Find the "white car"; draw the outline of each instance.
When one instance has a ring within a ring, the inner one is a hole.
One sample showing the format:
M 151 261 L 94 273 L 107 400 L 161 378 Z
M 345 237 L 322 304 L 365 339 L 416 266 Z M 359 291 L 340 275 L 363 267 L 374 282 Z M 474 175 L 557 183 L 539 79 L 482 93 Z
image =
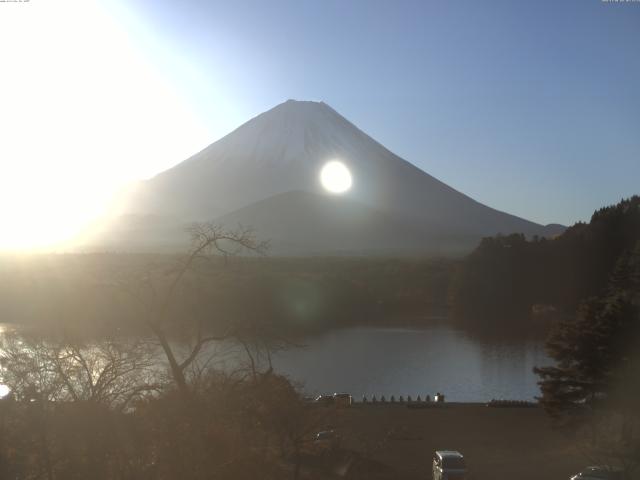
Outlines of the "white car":
M 457 451 L 445 450 L 435 451 L 433 462 L 433 480 L 465 480 L 467 477 L 467 468 L 462 454 Z
M 586 468 L 581 472 L 570 477 L 570 480 L 622 480 L 622 475 L 620 471 L 606 466 L 591 466 Z

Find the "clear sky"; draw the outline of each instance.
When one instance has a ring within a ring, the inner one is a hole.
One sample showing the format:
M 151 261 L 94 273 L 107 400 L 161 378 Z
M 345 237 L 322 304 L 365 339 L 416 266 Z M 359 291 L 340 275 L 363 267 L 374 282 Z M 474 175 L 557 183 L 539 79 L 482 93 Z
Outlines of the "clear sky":
M 326 0 L 306 1 L 32 0 L 27 3 L 0 2 L 0 53 L 3 65 L 0 81 L 0 213 L 3 218 L 0 247 L 36 246 L 71 235 L 84 222 L 103 211 L 112 193 L 131 180 L 148 177 L 181 161 L 252 117 L 289 98 L 324 101 L 392 151 L 457 189 L 486 204 L 541 223 L 587 221 L 594 209 L 640 192 L 640 3 L 593 0 L 557 1 L 380 1 Z

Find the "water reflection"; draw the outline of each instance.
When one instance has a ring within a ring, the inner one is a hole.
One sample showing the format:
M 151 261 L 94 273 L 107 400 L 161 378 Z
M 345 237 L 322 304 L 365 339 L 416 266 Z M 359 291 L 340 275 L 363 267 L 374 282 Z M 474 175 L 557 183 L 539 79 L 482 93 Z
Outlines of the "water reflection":
M 1 384 L 0 385 L 0 399 L 4 398 L 5 397 L 10 394 L 10 389 L 7 385 Z
M 275 371 L 286 375 L 299 384 L 311 395 L 344 391 L 350 393 L 356 398 L 378 396 L 432 396 L 439 391 L 444 393 L 449 401 L 486 401 L 494 398 L 530 400 L 539 395 L 536 376 L 531 372 L 534 366 L 548 365 L 552 362 L 545 353 L 542 339 L 524 340 L 520 339 L 479 337 L 444 323 L 426 328 L 387 328 L 359 327 L 334 330 L 301 339 L 302 348 L 294 348 L 276 353 L 272 359 Z M 204 362 L 211 367 L 233 371 L 248 361 L 241 348 L 228 342 L 212 343 L 203 352 Z M 157 350 L 154 363 L 163 370 L 167 367 L 163 355 Z M 177 354 L 181 353 L 181 345 L 175 345 Z M 0 332 L 11 330 L 0 325 Z
M 304 385 L 306 391 L 311 394 L 339 391 L 349 392 L 358 398 L 364 395 L 406 396 L 431 395 L 438 391 L 445 393 L 450 401 L 484 401 L 494 398 L 531 399 L 540 394 L 532 367 L 551 363 L 539 341 L 495 343 L 475 339 L 461 331 L 446 325 L 422 329 L 392 329 L 360 327 L 333 331 L 306 339 L 306 348 L 281 352 L 274 359 L 275 368 Z

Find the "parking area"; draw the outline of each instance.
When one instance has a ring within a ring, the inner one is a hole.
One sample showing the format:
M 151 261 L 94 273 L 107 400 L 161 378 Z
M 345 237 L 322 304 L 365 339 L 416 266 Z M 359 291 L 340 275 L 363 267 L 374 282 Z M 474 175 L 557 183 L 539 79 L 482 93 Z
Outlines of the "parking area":
M 582 469 L 588 461 L 581 454 L 571 440 L 552 428 L 550 421 L 541 408 L 491 408 L 478 404 L 441 404 L 431 408 L 411 409 L 399 404 L 365 405 L 358 403 L 347 409 L 333 409 L 330 413 L 330 425 L 342 436 L 341 447 L 356 452 L 366 459 L 371 459 L 372 470 L 353 477 L 408 479 L 430 479 L 433 454 L 435 450 L 457 450 L 463 453 L 469 470 L 470 478 L 474 480 L 527 479 L 568 479 L 570 475 Z

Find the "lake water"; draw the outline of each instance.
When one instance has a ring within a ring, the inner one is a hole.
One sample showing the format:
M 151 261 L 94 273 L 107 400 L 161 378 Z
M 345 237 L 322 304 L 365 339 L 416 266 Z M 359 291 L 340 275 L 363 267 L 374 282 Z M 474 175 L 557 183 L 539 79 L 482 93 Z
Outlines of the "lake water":
M 364 394 L 370 399 L 372 395 L 389 397 L 434 395 L 438 391 L 445 394 L 447 401 L 486 401 L 494 398 L 528 400 L 540 395 L 536 377 L 532 371 L 533 367 L 552 364 L 545 352 L 542 341 L 490 341 L 476 339 L 463 331 L 445 325 L 419 329 L 401 329 L 361 327 L 335 330 L 305 339 L 306 347 L 293 349 L 277 354 L 273 362 L 276 370 L 301 383 L 308 394 L 349 392 L 359 401 Z
M 307 395 L 348 391 L 358 401 L 365 395 L 370 399 L 374 394 L 378 399 L 382 394 L 387 398 L 411 395 L 414 399 L 419 395 L 424 398 L 437 392 L 443 393 L 448 401 L 472 402 L 499 399 L 531 400 L 540 394 L 532 368 L 553 363 L 546 355 L 542 340 L 499 340 L 494 337 L 479 339 L 462 330 L 444 324 L 421 328 L 388 328 L 358 327 L 333 330 L 302 339 L 303 347 L 294 348 L 275 354 L 273 358 L 273 369 L 300 384 Z M 231 369 L 238 364 L 237 355 L 232 352 L 231 357 Z M 11 327 L 0 324 L 0 334 Z M 219 368 L 224 368 L 228 360 L 222 360 Z

